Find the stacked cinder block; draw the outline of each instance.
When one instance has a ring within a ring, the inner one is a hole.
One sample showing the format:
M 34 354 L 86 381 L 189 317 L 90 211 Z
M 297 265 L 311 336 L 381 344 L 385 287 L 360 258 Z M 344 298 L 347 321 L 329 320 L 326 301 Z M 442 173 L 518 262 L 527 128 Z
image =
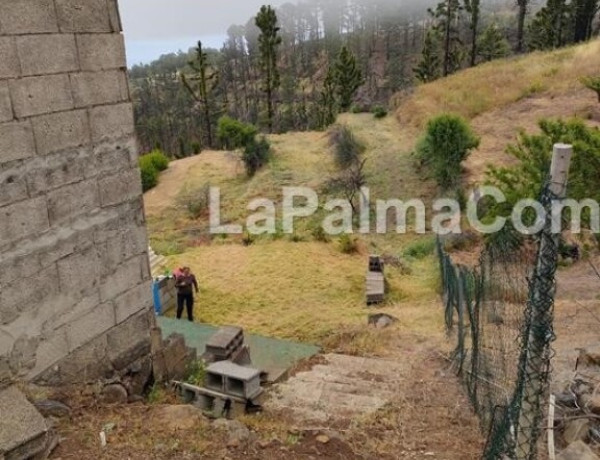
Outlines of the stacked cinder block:
M 128 86 L 124 45 L 116 0 L 0 0 L 0 388 L 16 378 L 58 385 L 89 380 L 121 370 L 136 360 L 147 359 L 150 349 L 149 329 L 153 326 L 151 279 L 132 110 Z

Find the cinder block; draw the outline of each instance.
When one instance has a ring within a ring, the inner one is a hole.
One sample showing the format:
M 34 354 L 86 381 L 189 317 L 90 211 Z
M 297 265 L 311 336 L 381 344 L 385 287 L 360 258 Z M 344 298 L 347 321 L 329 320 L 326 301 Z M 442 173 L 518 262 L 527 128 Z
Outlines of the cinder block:
M 9 87 L 7 81 L 0 81 L 0 123 L 13 120 L 12 104 L 11 104 Z
M 105 177 L 98 180 L 101 206 L 104 207 L 111 206 L 134 199 L 142 195 L 141 179 L 139 169 L 136 168 L 127 170 L 114 175 Z
M 20 66 L 17 51 L 15 37 L 4 37 L 0 37 L 0 56 L 3 56 L 0 60 L 0 78 L 12 78 L 20 76 Z
M 135 156 L 137 151 L 137 143 L 135 137 L 127 137 L 116 141 L 104 142 L 94 147 L 93 151 L 95 168 L 98 176 L 110 175 L 120 171 L 129 169 L 133 167 L 137 167 L 137 163 L 132 165 L 131 158 Z
M 133 113 L 133 108 L 131 103 L 125 103 L 108 106 L 101 106 L 91 109 L 90 114 L 90 120 L 92 136 L 92 141 L 96 144 L 102 141 L 111 139 L 122 138 L 131 135 L 133 136 L 135 131 Z
M 50 153 L 83 146 L 90 143 L 89 123 L 87 111 L 83 110 L 77 110 L 75 111 L 63 112 L 37 117 L 32 120 L 38 153 L 40 155 L 46 155 Z
M 83 345 L 87 342 L 106 332 L 115 326 L 115 317 L 114 308 L 112 303 L 105 303 L 97 306 L 84 316 L 72 322 L 67 325 L 67 338 L 69 345 L 69 350 L 73 351 Z
M 20 202 L 0 208 L 0 246 L 10 242 L 14 242 L 43 232 L 49 229 L 48 211 L 45 197 L 40 197 Z
M 80 298 L 90 294 L 97 286 L 99 282 L 99 261 L 98 254 L 93 246 L 85 251 L 71 255 L 57 262 L 59 278 L 61 292 Z
M 41 157 L 37 157 L 27 165 L 27 182 L 30 195 L 35 196 L 57 188 L 83 180 L 92 177 L 93 166 L 92 162 L 91 147 L 87 146 L 70 152 L 53 154 Z
M 74 107 L 69 78 L 67 74 L 57 75 L 30 77 L 10 81 L 10 86 L 15 115 L 20 118 L 71 109 Z
M 20 34 L 49 33 L 58 32 L 58 25 L 55 8 L 53 0 L 10 0 L 2 2 L 0 18 L 0 28 L 4 34 Z
M 43 304 L 39 301 L 43 298 L 48 298 L 58 293 L 58 280 L 57 271 L 55 266 L 51 266 L 27 278 L 19 278 L 9 285 L 3 287 L 0 293 L 0 324 L 9 324 L 17 318 L 23 311 L 41 308 Z M 31 286 L 35 286 L 34 290 Z
M 20 36 L 16 38 L 18 53 L 21 65 L 22 76 L 50 74 L 75 71 L 79 68 L 75 36 L 70 34 L 51 34 L 49 35 L 32 35 Z
M 94 71 L 126 68 L 126 59 L 124 41 L 122 34 L 110 33 L 112 34 L 83 34 L 77 36 L 77 43 L 81 68 L 84 71 Z
M 143 310 L 146 311 L 152 308 L 153 304 L 152 291 L 152 281 L 146 281 L 141 284 L 131 289 L 115 299 L 115 311 L 117 323 L 120 323 L 137 313 Z
M 28 196 L 27 184 L 24 172 L 22 168 L 12 168 L 4 170 L 0 169 L 0 207 L 12 203 L 26 199 Z
M 113 71 L 93 72 L 86 72 L 71 75 L 71 80 L 73 91 L 74 102 L 76 107 L 85 107 L 104 104 L 112 104 L 129 100 L 126 75 L 125 70 L 111 70 Z
M 147 263 L 147 256 L 136 256 L 117 267 L 114 272 L 105 277 L 100 287 L 101 299 L 104 302 L 112 300 L 132 287 L 138 285 L 143 281 L 142 272 L 142 263 L 145 258 Z
M 117 0 L 108 0 L 109 16 L 110 20 L 111 28 L 113 32 L 122 32 L 122 24 Z
M 109 18 L 108 7 L 106 1 L 98 0 L 55 0 L 59 27 L 62 33 L 69 32 L 88 32 L 93 33 L 108 32 L 112 31 Z
M 47 195 L 48 207 L 48 213 L 51 225 L 56 226 L 67 220 L 89 212 L 98 207 L 98 193 L 96 180 L 92 179 L 73 184 L 62 187 L 51 192 Z
M 33 132 L 29 121 L 11 122 L 0 124 L 0 165 L 6 163 L 17 160 L 28 158 L 35 155 L 35 146 Z

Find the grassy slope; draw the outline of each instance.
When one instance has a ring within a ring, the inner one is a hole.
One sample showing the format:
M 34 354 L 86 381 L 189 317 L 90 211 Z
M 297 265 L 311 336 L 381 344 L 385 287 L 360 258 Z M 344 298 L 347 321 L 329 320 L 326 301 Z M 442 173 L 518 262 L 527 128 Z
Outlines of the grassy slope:
M 162 175 L 159 187 L 145 196 L 153 248 L 160 253 L 175 253 L 169 259 L 171 266 L 187 264 L 194 269 L 203 287 L 198 306 L 198 318 L 216 324 L 239 324 L 254 332 L 342 347 L 346 351 L 376 351 L 380 343 L 373 333 L 363 331 L 366 318 L 363 288 L 367 254 L 372 253 L 399 255 L 417 237 L 392 235 L 361 237 L 360 253 L 352 256 L 342 255 L 335 241 L 328 244 L 313 242 L 309 232 L 315 221 L 301 223 L 298 237 L 303 241 L 294 243 L 286 236 L 261 238 L 249 247 L 241 246 L 239 237 L 207 239 L 207 217 L 191 221 L 182 210 L 174 206 L 178 192 L 182 189 L 208 183 L 221 186 L 223 214 L 228 222 L 243 223 L 246 216 L 245 205 L 256 197 L 279 199 L 282 185 L 306 185 L 318 189 L 335 169 L 325 133 L 292 133 L 269 137 L 275 151 L 272 163 L 251 180 L 246 179 L 238 155 L 225 152 L 209 152 L 175 163 Z M 374 198 L 432 198 L 436 192 L 435 187 L 416 173 L 410 153 L 419 130 L 427 118 L 442 111 L 454 111 L 472 120 L 474 128 L 482 137 L 482 146 L 468 160 L 469 181 L 480 181 L 487 163 L 510 161 L 502 152 L 521 126 L 532 130 L 540 117 L 581 115 L 600 120 L 593 94 L 581 88 L 577 78 L 600 69 L 600 42 L 595 42 L 582 46 L 486 64 L 419 88 L 402 103 L 397 116 L 378 121 L 370 115 L 343 115 L 338 122 L 348 124 L 367 145 L 369 183 Z M 409 262 L 412 273 L 408 275 L 393 267 L 388 268 L 391 291 L 390 300 L 384 309 L 402 319 L 400 329 L 430 335 L 442 332 L 436 289 L 438 282 L 434 257 Z M 341 342 L 340 337 L 350 337 L 351 347 Z
M 145 196 L 152 245 L 159 253 L 182 252 L 169 257 L 170 266 L 190 264 L 200 280 L 202 292 L 198 300 L 198 317 L 203 321 L 214 324 L 238 324 L 256 333 L 338 346 L 335 336 L 350 333 L 365 351 L 377 351 L 378 342 L 369 336 L 354 337 L 354 329 L 365 324 L 367 312 L 364 305 L 364 280 L 368 252 L 398 255 L 417 237 L 392 235 L 361 237 L 359 254 L 343 255 L 335 239 L 329 243 L 314 242 L 309 231 L 316 222 L 301 222 L 299 235 L 303 242 L 292 242 L 288 236 L 262 237 L 249 247 L 241 245 L 238 237 L 215 238 L 210 244 L 204 235 L 208 224 L 206 217 L 193 221 L 174 205 L 179 190 L 210 182 L 221 187 L 224 219 L 242 224 L 247 214 L 244 208 L 251 199 L 259 197 L 279 199 L 282 185 L 305 185 L 318 189 L 335 169 L 325 133 L 291 133 L 270 136 L 274 152 L 273 161 L 253 179 L 245 179 L 238 157 L 233 153 L 211 152 L 173 163 L 161 177 L 160 185 Z M 369 183 L 374 198 L 407 198 L 419 195 L 429 200 L 436 188 L 416 175 L 410 155 L 414 133 L 404 131 L 393 117 L 377 121 L 370 115 L 343 115 L 338 122 L 349 125 L 367 146 Z M 412 274 L 402 276 L 399 268 L 387 267 L 391 291 L 390 300 L 383 310 L 403 318 L 403 329 L 425 333 L 442 329 L 437 309 L 420 307 L 434 304 L 437 278 L 433 257 L 411 261 Z

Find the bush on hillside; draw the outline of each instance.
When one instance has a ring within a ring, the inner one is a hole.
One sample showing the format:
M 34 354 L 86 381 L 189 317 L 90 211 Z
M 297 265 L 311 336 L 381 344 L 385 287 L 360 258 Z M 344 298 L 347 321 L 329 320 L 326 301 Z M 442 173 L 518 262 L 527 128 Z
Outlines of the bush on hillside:
M 407 258 L 422 259 L 434 253 L 436 243 L 434 239 L 426 239 L 417 241 L 408 246 L 403 252 L 403 256 Z
M 471 150 L 479 147 L 479 138 L 475 135 L 467 122 L 459 116 L 448 114 L 443 114 L 428 121 L 426 132 L 417 144 L 417 155 L 423 164 L 430 167 L 435 178 L 440 186 L 445 190 L 459 185 L 462 171 L 462 163 L 468 156 Z
M 245 148 L 249 143 L 253 141 L 259 130 L 254 125 L 241 122 L 230 117 L 224 116 L 218 120 L 217 135 L 221 143 L 225 149 L 230 150 L 241 148 Z
M 353 254 L 358 252 L 358 241 L 356 237 L 344 233 L 340 236 L 338 241 L 341 252 L 345 254 Z
M 179 193 L 177 196 L 176 201 L 177 206 L 185 210 L 191 219 L 198 219 L 203 215 L 208 213 L 210 202 L 210 184 L 202 184 L 202 185 L 190 187 L 186 185 Z
M 140 157 L 138 161 L 140 169 L 143 191 L 145 192 L 156 186 L 158 182 L 159 173 L 167 169 L 168 168 L 169 160 L 160 150 L 156 149 L 151 152 Z
M 374 106 L 371 112 L 374 116 L 376 119 L 380 119 L 385 118 L 388 114 L 388 112 L 384 107 L 380 106 Z
M 336 125 L 332 129 L 330 133 L 330 143 L 334 148 L 335 161 L 339 168 L 347 168 L 359 162 L 360 158 L 366 149 L 365 145 L 356 138 L 349 127 Z
M 600 101 L 600 76 L 594 77 L 589 76 L 591 77 L 585 77 L 581 80 L 584 86 L 593 91 L 597 93 L 598 98 L 599 103 Z
M 270 155 L 270 145 L 264 136 L 259 141 L 255 140 L 254 138 L 249 142 L 247 144 L 244 150 L 242 157 L 248 176 L 253 177 L 258 170 L 268 163 Z

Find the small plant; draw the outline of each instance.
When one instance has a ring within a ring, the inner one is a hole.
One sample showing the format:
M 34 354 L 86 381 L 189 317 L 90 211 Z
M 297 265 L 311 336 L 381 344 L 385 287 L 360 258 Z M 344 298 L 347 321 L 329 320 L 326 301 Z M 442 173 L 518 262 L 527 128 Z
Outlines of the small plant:
M 435 239 L 428 239 L 426 240 L 420 240 L 412 244 L 405 249 L 403 253 L 404 257 L 416 259 L 422 259 L 434 253 L 435 247 Z
M 348 234 L 342 234 L 338 240 L 340 249 L 342 253 L 347 254 L 353 254 L 358 252 L 358 242 L 356 238 Z
M 423 164 L 430 166 L 439 185 L 445 190 L 456 186 L 460 183 L 462 170 L 462 163 L 468 156 L 471 151 L 479 146 L 479 139 L 465 120 L 458 116 L 450 114 L 443 114 L 428 121 L 426 132 L 417 144 L 417 155 Z
M 387 110 L 384 107 L 380 106 L 374 106 L 371 112 L 373 112 L 372 113 L 376 119 L 380 119 L 385 118 L 388 114 Z
M 161 385 L 155 382 L 150 389 L 149 394 L 148 392 L 147 400 L 149 404 L 160 404 L 165 398 L 165 392 Z
M 346 126 L 335 125 L 330 132 L 330 145 L 334 146 L 335 161 L 340 168 L 346 168 L 359 161 L 359 159 L 366 149 L 365 145 L 357 139 L 350 128 Z
M 192 385 L 198 386 L 202 386 L 204 383 L 206 372 L 206 366 L 204 360 L 196 360 L 188 364 L 186 368 L 186 375 L 185 382 Z
M 289 240 L 294 243 L 297 243 L 304 242 L 304 237 L 297 233 L 292 233 L 294 234 L 290 235 Z
M 314 240 L 320 242 L 326 243 L 330 241 L 329 238 L 322 225 L 317 225 L 312 229 L 311 234 Z
M 208 212 L 210 201 L 210 184 L 204 184 L 199 186 L 193 187 L 185 186 L 179 193 L 176 198 L 176 203 L 178 207 L 185 209 L 188 215 L 192 219 L 197 219 Z
M 242 238 L 242 244 L 247 247 L 252 245 L 255 241 L 255 237 L 250 233 L 246 230 L 247 231 L 244 231 Z
M 199 141 L 193 141 L 191 144 L 191 149 L 194 155 L 200 154 L 202 150 L 202 147 Z
M 600 102 L 600 76 L 595 76 L 597 77 L 588 76 L 590 77 L 585 77 L 581 79 L 582 84 L 592 91 L 596 92 L 598 97 L 598 101 Z

